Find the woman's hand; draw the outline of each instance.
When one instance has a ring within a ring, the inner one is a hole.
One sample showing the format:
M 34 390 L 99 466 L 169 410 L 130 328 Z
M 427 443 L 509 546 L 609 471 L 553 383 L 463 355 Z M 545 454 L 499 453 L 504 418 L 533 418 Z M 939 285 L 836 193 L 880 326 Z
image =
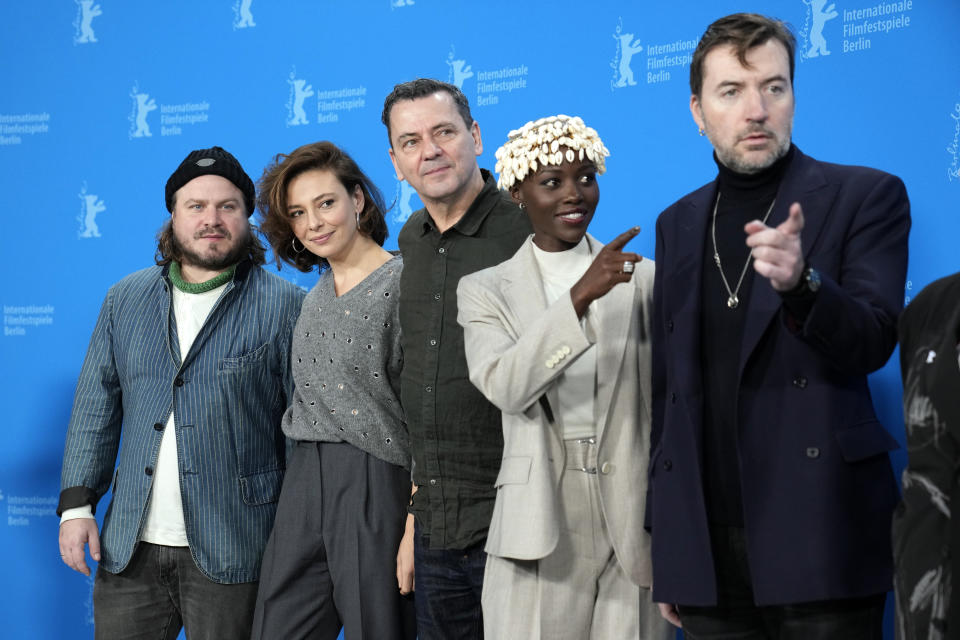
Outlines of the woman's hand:
M 633 271 L 633 265 L 643 259 L 638 253 L 622 252 L 623 247 L 640 232 L 640 227 L 634 227 L 622 233 L 601 249 L 586 272 L 572 288 L 570 292 L 574 308 L 579 318 L 583 316 L 591 302 L 605 295 L 617 284 L 630 281 Z M 632 263 L 626 271 L 624 267 L 627 262 Z

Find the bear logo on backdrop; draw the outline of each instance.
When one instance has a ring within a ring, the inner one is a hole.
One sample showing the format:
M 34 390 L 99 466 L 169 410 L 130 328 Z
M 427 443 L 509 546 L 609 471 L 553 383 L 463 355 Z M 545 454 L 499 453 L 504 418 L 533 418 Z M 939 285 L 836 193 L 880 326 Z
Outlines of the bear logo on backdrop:
M 414 0 L 390 0 L 391 9 L 398 8 L 406 6 L 411 6 L 415 4 Z
M 395 198 L 396 211 L 393 217 L 394 222 L 402 225 L 406 222 L 419 205 L 415 206 L 412 202 L 413 198 L 418 198 L 415 190 L 404 180 L 398 180 Z
M 256 26 L 253 16 L 250 9 L 253 0 L 237 0 L 233 5 L 234 18 L 233 25 L 234 29 L 250 28 Z
M 801 32 L 801 40 L 799 48 L 800 60 L 830 55 L 830 51 L 826 39 L 823 34 L 823 29 L 827 22 L 840 16 L 834 3 L 827 4 L 828 0 L 801 0 L 806 7 L 804 26 Z
M 634 38 L 634 33 L 623 33 L 622 18 L 619 18 L 617 26 L 612 36 L 616 43 L 616 49 L 614 57 L 610 64 L 614 71 L 611 83 L 611 91 L 617 88 L 637 85 L 631 65 L 632 60 L 635 55 L 643 50 L 639 38 Z
M 455 48 L 452 44 L 451 48 L 446 60 L 446 63 L 449 68 L 448 77 L 448 82 L 453 85 L 462 90 L 464 81 L 474 76 L 471 66 L 463 59 L 456 59 Z
M 128 119 L 131 124 L 128 137 L 133 138 L 151 137 L 152 135 L 147 119 L 148 114 L 158 108 L 155 100 L 151 98 L 149 94 L 140 91 L 138 85 L 135 83 L 129 94 L 132 100 L 132 108 Z
M 97 39 L 91 25 L 93 18 L 102 15 L 102 10 L 99 4 L 94 4 L 94 0 L 74 0 L 78 7 L 75 20 L 73 26 L 75 27 L 74 44 L 96 43 Z
M 307 81 L 301 78 L 297 78 L 295 67 L 290 73 L 286 82 L 290 85 L 288 101 L 286 105 L 287 109 L 287 118 L 286 123 L 288 127 L 309 124 L 304 105 L 305 99 L 315 95 L 312 85 L 308 84 Z
M 78 195 L 81 202 L 80 211 L 77 217 L 78 225 L 78 238 L 98 238 L 102 236 L 96 221 L 97 215 L 107 209 L 102 199 L 98 195 L 89 193 L 88 194 L 86 181 L 84 182 Z

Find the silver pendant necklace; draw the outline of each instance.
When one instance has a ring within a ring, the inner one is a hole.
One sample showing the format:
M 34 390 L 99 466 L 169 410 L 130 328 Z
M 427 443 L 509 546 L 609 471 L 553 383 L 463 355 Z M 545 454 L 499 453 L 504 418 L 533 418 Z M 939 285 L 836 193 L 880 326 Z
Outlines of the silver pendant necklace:
M 728 308 L 733 309 L 737 308 L 739 304 L 738 294 L 742 285 L 745 275 L 752 259 L 752 250 L 749 254 L 741 272 L 735 289 L 731 290 L 723 269 L 717 247 L 716 237 L 715 233 L 717 212 L 720 199 L 720 191 L 718 190 L 717 198 L 713 209 L 711 233 L 714 251 L 713 254 L 714 261 L 720 273 L 723 284 L 728 294 L 727 304 Z M 765 224 L 776 202 L 776 198 L 773 199 L 761 222 Z

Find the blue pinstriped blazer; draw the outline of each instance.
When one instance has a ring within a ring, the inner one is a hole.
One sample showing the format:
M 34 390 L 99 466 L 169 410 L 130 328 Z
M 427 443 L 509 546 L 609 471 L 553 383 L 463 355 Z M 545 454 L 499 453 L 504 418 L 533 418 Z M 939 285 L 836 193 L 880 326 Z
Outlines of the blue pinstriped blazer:
M 174 411 L 182 499 L 187 537 L 195 561 L 203 573 L 219 584 L 257 581 L 261 555 L 271 529 L 284 469 L 284 441 L 279 425 L 292 390 L 289 361 L 292 333 L 303 297 L 301 289 L 247 262 L 242 262 L 187 353 L 181 355 L 166 268 L 152 267 L 133 273 L 112 287 L 105 298 L 80 375 L 66 439 L 59 510 L 98 502 L 112 485 L 113 495 L 101 530 L 102 568 L 115 574 L 126 567 L 138 542 L 145 516 L 164 425 Z

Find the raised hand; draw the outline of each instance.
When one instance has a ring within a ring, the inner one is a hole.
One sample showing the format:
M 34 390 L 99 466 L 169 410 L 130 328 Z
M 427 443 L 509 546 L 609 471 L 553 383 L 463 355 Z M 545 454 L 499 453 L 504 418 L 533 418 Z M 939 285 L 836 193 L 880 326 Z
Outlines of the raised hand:
M 571 289 L 572 302 L 578 317 L 582 317 L 592 301 L 606 295 L 616 284 L 631 281 L 634 265 L 644 259 L 639 254 L 621 251 L 625 245 L 640 232 L 640 227 L 634 227 L 617 236 L 614 240 L 604 246 L 595 258 L 586 272 Z M 631 263 L 626 269 L 626 263 Z
M 804 218 L 800 203 L 792 203 L 787 220 L 776 227 L 772 228 L 757 220 L 749 222 L 744 229 L 748 235 L 746 243 L 752 249 L 753 265 L 757 273 L 769 279 L 774 289 L 778 291 L 789 291 L 797 285 L 801 276 L 804 266 L 800 234 L 804 226 Z

